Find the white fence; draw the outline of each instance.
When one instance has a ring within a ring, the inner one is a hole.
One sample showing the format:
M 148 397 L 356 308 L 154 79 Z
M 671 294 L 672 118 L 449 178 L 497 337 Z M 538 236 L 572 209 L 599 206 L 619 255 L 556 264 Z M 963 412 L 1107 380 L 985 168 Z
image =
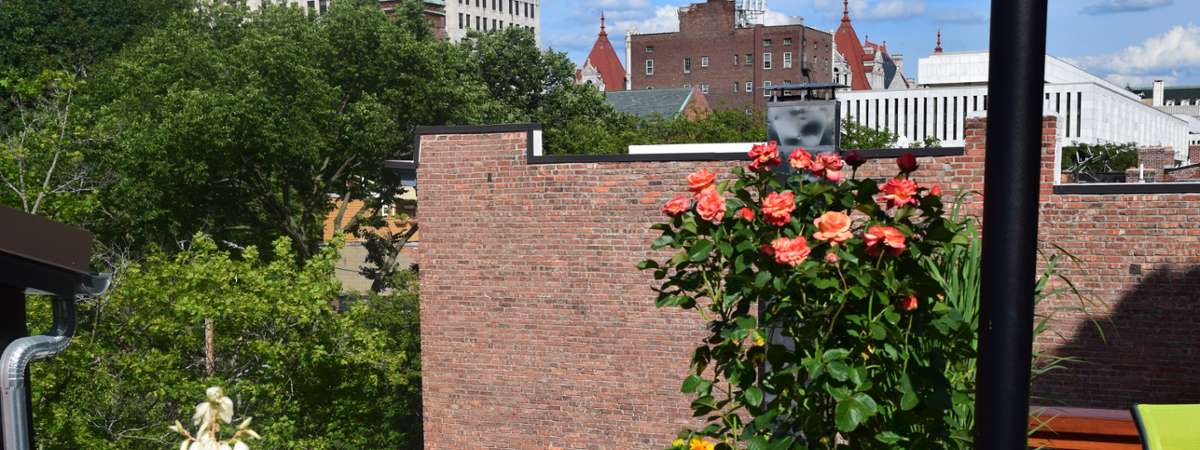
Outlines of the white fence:
M 1046 84 L 1044 110 L 1047 115 L 1056 115 L 1065 143 L 1135 143 L 1140 146 L 1167 146 L 1175 149 L 1177 158 L 1186 159 L 1188 143 L 1188 125 L 1185 121 L 1094 83 Z M 958 87 L 927 88 L 899 91 L 847 91 L 838 94 L 842 116 L 874 129 L 885 129 L 910 141 L 920 141 L 934 136 L 945 146 L 962 146 L 964 142 L 964 122 L 969 117 L 981 114 L 987 110 L 988 98 L 986 85 Z

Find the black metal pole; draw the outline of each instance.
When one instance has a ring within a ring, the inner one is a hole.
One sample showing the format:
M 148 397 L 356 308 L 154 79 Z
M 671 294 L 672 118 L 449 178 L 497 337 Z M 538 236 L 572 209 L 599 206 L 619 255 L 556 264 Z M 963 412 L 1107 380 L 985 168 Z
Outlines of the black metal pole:
M 26 299 L 23 289 L 0 285 L 0 354 L 11 343 L 20 338 L 28 336 L 26 309 Z M 30 384 L 26 384 L 27 411 L 32 411 L 31 406 Z M 30 424 L 29 434 L 32 439 L 32 420 L 26 422 Z M 0 450 L 4 450 L 4 444 L 0 438 Z
M 1046 38 L 1047 0 L 993 0 L 990 27 L 989 102 L 984 186 L 981 314 L 976 409 L 975 446 L 983 450 L 1027 450 L 1027 439 L 1038 218 Z

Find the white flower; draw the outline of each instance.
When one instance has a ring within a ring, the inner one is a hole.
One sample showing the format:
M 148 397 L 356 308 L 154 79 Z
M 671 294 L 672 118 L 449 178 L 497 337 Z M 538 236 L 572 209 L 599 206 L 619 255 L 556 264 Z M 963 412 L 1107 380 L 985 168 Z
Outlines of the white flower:
M 228 397 L 223 396 L 218 400 L 219 414 L 221 420 L 226 423 L 231 423 L 234 412 L 234 405 L 232 400 Z
M 197 405 L 192 420 L 195 425 L 203 426 L 201 427 L 204 428 L 206 427 L 200 424 L 207 424 L 210 411 L 211 408 L 209 402 L 204 402 Z
M 249 450 L 249 447 L 241 441 L 239 440 L 240 441 L 236 441 L 234 445 L 233 450 Z
M 189 449 L 191 442 L 187 440 L 186 440 L 182 442 L 180 446 L 180 450 L 189 450 Z

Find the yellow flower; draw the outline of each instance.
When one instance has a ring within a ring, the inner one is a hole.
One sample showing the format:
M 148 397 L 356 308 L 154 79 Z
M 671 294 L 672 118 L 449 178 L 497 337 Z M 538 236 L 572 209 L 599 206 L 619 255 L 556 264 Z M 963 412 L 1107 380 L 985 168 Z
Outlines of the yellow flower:
M 760 335 L 755 335 L 753 342 L 756 347 L 760 347 L 764 346 L 766 342 L 764 337 Z
M 692 438 L 690 445 L 690 450 L 714 450 L 715 444 L 712 443 L 699 438 Z
M 672 448 L 675 449 L 681 449 L 685 446 L 685 442 L 682 438 L 678 438 L 674 440 L 673 440 L 671 444 Z

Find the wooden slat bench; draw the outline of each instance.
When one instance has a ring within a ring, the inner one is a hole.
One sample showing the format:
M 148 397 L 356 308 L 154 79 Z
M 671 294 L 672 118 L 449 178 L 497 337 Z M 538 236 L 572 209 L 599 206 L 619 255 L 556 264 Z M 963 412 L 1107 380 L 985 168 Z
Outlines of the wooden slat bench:
M 1035 430 L 1029 440 L 1029 447 L 1034 448 L 1074 450 L 1142 450 L 1136 425 L 1129 411 L 1096 409 L 1048 407 L 1031 407 L 1030 430 Z

